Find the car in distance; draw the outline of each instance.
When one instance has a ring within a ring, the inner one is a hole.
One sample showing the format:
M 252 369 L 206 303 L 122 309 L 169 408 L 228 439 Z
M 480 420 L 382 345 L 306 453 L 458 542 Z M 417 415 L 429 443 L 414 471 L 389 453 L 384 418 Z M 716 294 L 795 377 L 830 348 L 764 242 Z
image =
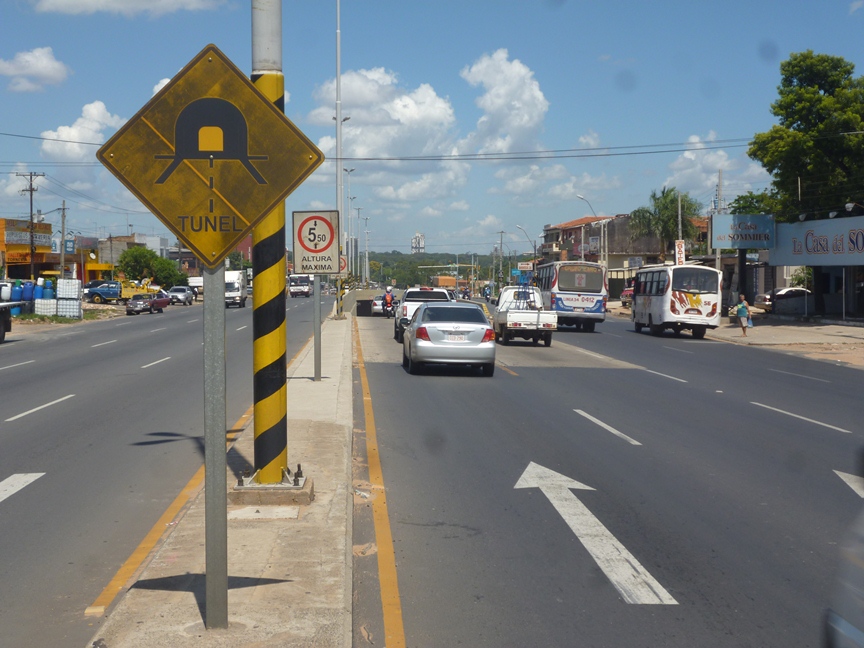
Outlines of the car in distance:
M 801 298 L 810 294 L 810 291 L 801 287 L 788 287 L 784 288 L 776 288 L 765 294 L 758 294 L 754 301 L 754 306 L 768 312 L 772 312 L 777 301 L 794 298 Z
M 495 334 L 482 308 L 474 303 L 442 301 L 424 302 L 416 309 L 411 319 L 403 318 L 403 365 L 410 374 L 417 374 L 428 364 L 467 365 L 480 368 L 484 376 L 493 377 L 495 365 Z
M 374 315 L 383 315 L 383 309 L 384 295 L 378 295 L 373 298 L 371 308 L 371 313 L 374 317 Z
M 633 287 L 628 287 L 623 290 L 620 296 L 621 306 L 625 308 L 629 308 L 632 304 L 633 298 Z
M 153 293 L 144 293 L 136 294 L 127 300 L 126 305 L 126 315 L 136 315 L 145 312 L 153 313 L 156 312 L 162 313 L 165 307 L 171 305 L 171 297 L 163 291 Z
M 171 304 L 180 303 L 187 305 L 191 305 L 194 299 L 194 295 L 191 288 L 187 286 L 175 286 L 169 289 L 168 294 L 171 300 Z

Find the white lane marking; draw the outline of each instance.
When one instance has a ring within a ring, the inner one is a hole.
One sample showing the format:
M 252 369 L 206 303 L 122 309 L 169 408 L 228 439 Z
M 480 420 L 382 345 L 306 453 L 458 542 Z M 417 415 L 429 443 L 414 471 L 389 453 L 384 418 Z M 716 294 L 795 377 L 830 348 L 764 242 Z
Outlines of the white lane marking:
M 612 336 L 613 337 L 620 338 L 623 337 L 619 335 L 606 332 L 604 332 L 604 335 Z
M 591 421 L 615 435 L 633 445 L 643 445 L 634 439 L 610 426 L 602 421 L 579 409 L 574 409 L 573 411 Z
M 236 329 L 238 331 L 240 331 L 248 327 L 249 326 L 245 325 Z
M 36 362 L 33 360 L 29 360 L 31 361 L 27 361 L 15 364 L 2 367 L 0 367 L 0 371 L 1 370 L 13 368 Z
M 194 320 L 188 320 L 187 323 L 194 323 L 200 320 L 196 319 L 192 319 Z
M 821 426 L 842 432 L 851 434 L 851 431 L 809 418 L 776 408 L 757 402 L 751 402 L 751 404 L 789 416 Z
M 6 419 L 5 422 L 10 422 L 18 419 L 28 415 L 66 400 L 75 396 L 75 394 L 71 394 L 66 396 L 32 409 L 15 416 Z
M 603 360 L 608 360 L 609 357 L 587 351 L 578 347 L 574 346 L 573 349 L 584 354 Z
M 835 474 L 837 474 L 859 497 L 864 498 L 864 478 L 859 476 L 834 470 Z
M 530 461 L 514 488 L 539 488 L 552 504 L 626 602 L 632 604 L 658 604 L 677 605 L 677 601 L 644 569 L 638 561 L 607 529 L 569 489 L 596 490 L 590 487 Z
M 22 473 L 15 474 L 0 482 L 0 501 L 4 500 L 30 484 L 46 473 Z
M 170 356 L 164 358 L 142 366 L 142 369 L 151 367 L 157 364 L 161 363 L 170 359 L 171 358 Z
M 167 327 L 161 327 L 163 328 L 159 328 L 151 330 L 150 332 L 153 333 L 162 331 L 167 330 Z
M 680 382 L 685 383 L 689 381 L 682 379 L 672 376 L 651 370 L 647 369 L 643 369 L 647 372 L 663 377 Z
M 112 340 L 105 342 L 92 345 L 91 344 L 91 348 L 95 348 L 106 345 L 110 344 L 115 343 L 117 342 L 116 338 L 115 340 Z
M 663 348 L 684 353 L 693 354 L 694 352 L 673 347 L 664 346 Z
M 779 373 L 793 376 L 811 380 L 826 383 L 830 383 L 831 381 L 800 374 L 769 368 L 768 370 Z

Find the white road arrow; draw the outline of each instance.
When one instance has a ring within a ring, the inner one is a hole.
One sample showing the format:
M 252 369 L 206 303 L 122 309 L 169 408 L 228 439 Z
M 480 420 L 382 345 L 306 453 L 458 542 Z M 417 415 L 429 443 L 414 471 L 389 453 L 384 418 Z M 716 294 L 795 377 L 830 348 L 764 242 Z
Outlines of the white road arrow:
M 632 604 L 656 604 L 677 605 L 677 601 L 646 571 L 636 559 L 587 508 L 569 489 L 594 490 L 590 487 L 531 461 L 513 488 L 540 488 L 626 602 Z
M 859 476 L 835 470 L 834 472 L 860 497 L 864 498 L 864 479 Z

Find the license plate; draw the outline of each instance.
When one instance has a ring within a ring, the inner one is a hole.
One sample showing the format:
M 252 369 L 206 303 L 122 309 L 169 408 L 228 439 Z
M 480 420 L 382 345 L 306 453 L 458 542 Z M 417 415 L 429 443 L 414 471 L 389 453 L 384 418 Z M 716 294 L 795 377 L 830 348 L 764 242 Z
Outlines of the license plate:
M 448 335 L 448 341 L 453 342 L 464 342 L 465 340 L 465 335 L 459 334 L 452 334 Z
M 690 309 L 686 309 L 685 314 L 694 315 L 700 315 L 702 314 L 700 310 L 692 308 L 688 308 Z
M 582 307 L 574 307 L 573 310 L 575 312 L 583 312 L 585 309 Z

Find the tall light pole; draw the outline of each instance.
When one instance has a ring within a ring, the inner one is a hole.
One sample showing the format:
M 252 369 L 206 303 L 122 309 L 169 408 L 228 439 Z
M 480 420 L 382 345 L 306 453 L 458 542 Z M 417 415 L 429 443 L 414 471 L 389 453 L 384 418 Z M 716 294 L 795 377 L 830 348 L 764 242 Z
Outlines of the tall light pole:
M 532 268 L 532 281 L 536 273 L 536 242 L 530 238 L 524 228 L 523 229 L 520 225 L 516 225 L 517 228 L 521 230 L 533 247 Z
M 591 204 L 583 195 L 577 194 L 576 197 L 586 202 L 591 210 L 593 215 L 597 217 L 596 213 Z M 584 224 L 581 229 L 582 235 L 582 242 L 580 248 L 581 258 L 584 262 Z M 601 244 L 601 252 L 602 250 L 602 242 Z
M 342 169 L 347 175 L 347 195 L 349 199 L 349 203 L 348 218 L 346 218 L 347 238 L 346 247 L 344 252 L 348 258 L 348 270 L 350 274 L 352 264 L 351 255 L 351 229 L 350 206 L 351 197 L 350 186 L 350 175 L 356 168 L 350 168 L 350 169 L 343 167 Z M 340 209 L 340 218 L 343 218 L 343 213 Z
M 364 284 L 368 289 L 369 279 L 369 251 L 368 246 L 369 238 L 368 221 L 370 217 L 366 216 L 367 217 L 363 217 L 365 222 L 365 253 L 364 280 Z M 359 207 L 358 212 L 359 214 Z

